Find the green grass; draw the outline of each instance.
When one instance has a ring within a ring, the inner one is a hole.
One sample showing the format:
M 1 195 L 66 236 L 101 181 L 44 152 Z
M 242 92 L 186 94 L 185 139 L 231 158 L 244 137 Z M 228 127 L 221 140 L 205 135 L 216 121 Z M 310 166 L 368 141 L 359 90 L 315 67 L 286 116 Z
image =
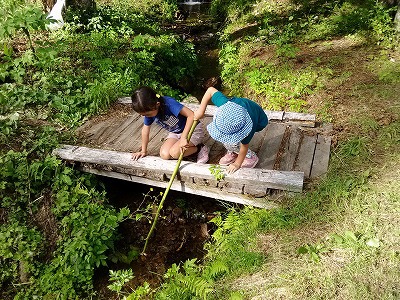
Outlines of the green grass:
M 201 276 L 212 281 L 215 292 L 209 299 L 398 299 L 400 295 L 400 247 L 400 133 L 399 69 L 398 58 L 400 54 L 393 46 L 396 39 L 388 26 L 388 11 L 375 2 L 341 1 L 324 2 L 321 6 L 308 6 L 308 1 L 297 1 L 299 10 L 292 6 L 272 6 L 268 0 L 254 6 L 257 12 L 251 20 L 260 24 L 258 34 L 238 36 L 234 33 L 248 25 L 245 16 L 237 20 L 232 17 L 221 39 L 222 49 L 220 56 L 223 84 L 233 95 L 247 96 L 270 108 L 301 110 L 310 109 L 321 120 L 333 123 L 335 139 L 331 154 L 329 169 L 326 177 L 313 182 L 303 194 L 294 197 L 288 195 L 280 208 L 269 211 L 249 208 L 233 210 L 213 221 L 219 226 L 207 248 L 208 252 L 204 263 L 200 268 L 206 269 L 215 264 L 225 267 L 217 278 L 210 278 L 205 271 Z
M 400 155 L 387 153 L 385 158 L 386 164 L 368 168 L 366 162 L 369 155 L 358 148 L 361 143 L 350 141 L 337 154 L 341 159 L 333 159 L 330 173 L 326 179 L 317 186 L 315 190 L 293 200 L 285 209 L 269 211 L 254 209 L 247 209 L 235 213 L 231 212 L 222 225 L 229 233 L 224 240 L 218 231 L 215 244 L 210 245 L 209 258 L 239 267 L 230 269 L 230 274 L 216 284 L 217 290 L 217 300 L 226 297 L 232 290 L 240 291 L 245 299 L 276 299 L 280 297 L 287 299 L 396 299 L 399 295 L 399 268 L 400 258 L 398 245 L 400 241 L 400 167 Z M 257 264 L 245 258 L 256 255 L 261 255 Z M 365 171 L 351 174 L 350 169 Z M 391 143 L 398 150 L 398 144 Z M 226 224 L 237 224 L 238 226 L 230 226 Z M 355 155 L 360 159 L 354 160 Z M 231 227 L 236 229 L 229 232 Z
M 280 209 L 266 210 L 252 208 L 232 209 L 214 220 L 218 228 L 206 248 L 208 252 L 202 265 L 191 261 L 173 267 L 164 275 L 165 283 L 152 292 L 147 284 L 138 289 L 131 298 L 136 299 L 150 293 L 158 299 L 196 299 L 399 299 L 400 231 L 400 123 L 399 118 L 400 54 L 396 47 L 398 40 L 390 25 L 390 12 L 375 1 L 296 1 L 297 5 L 281 5 L 265 0 L 257 3 L 238 1 L 216 2 L 231 22 L 221 34 L 222 49 L 220 55 L 224 85 L 238 96 L 251 96 L 266 108 L 316 112 L 319 120 L 333 122 L 336 136 L 327 177 L 311 184 L 303 194 L 285 197 Z M 118 95 L 127 94 L 133 85 L 147 84 L 174 96 L 178 93 L 167 82 L 175 83 L 194 72 L 196 59 L 193 45 L 174 35 L 162 33 L 158 24 L 171 19 L 176 1 L 136 1 L 129 10 L 119 1 L 111 1 L 113 9 L 100 5 L 101 23 L 98 17 L 71 22 L 62 31 L 46 37 L 30 28 L 35 38 L 37 58 L 28 49 L 21 32 L 6 34 L 0 71 L 1 154 L 0 189 L 4 221 L 0 229 L 2 274 L 0 284 L 21 298 L 46 297 L 86 297 L 93 292 L 93 269 L 106 262 L 105 250 L 113 248 L 117 226 L 128 214 L 127 209 L 117 210 L 108 206 L 104 193 L 97 190 L 94 178 L 72 170 L 50 155 L 52 149 L 72 135 L 68 130 L 107 106 Z M 45 264 L 40 263 L 47 254 L 43 242 L 43 233 L 31 218 L 45 206 L 45 199 L 51 208 L 46 216 L 58 235 L 56 249 Z M 20 284 L 20 265 L 30 271 L 33 285 Z M 22 12 L 15 21 L 10 14 L 8 26 L 22 25 L 27 14 Z M 8 43 L 12 38 L 22 42 L 14 53 Z

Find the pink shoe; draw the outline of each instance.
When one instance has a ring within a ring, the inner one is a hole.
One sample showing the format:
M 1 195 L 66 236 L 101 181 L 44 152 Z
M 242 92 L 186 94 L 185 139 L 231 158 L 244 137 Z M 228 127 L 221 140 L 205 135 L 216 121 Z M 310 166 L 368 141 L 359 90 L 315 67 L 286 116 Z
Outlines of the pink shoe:
M 243 162 L 241 166 L 243 168 L 254 168 L 257 164 L 259 160 L 259 159 L 255 153 L 253 152 L 252 151 L 250 157 L 246 157 Z
M 238 155 L 238 154 L 229 151 L 225 154 L 226 155 L 222 157 L 219 162 L 220 165 L 228 165 L 235 161 Z
M 197 163 L 201 163 L 202 164 L 206 163 L 209 159 L 209 153 L 210 149 L 205 145 L 203 145 L 198 153 L 197 159 Z

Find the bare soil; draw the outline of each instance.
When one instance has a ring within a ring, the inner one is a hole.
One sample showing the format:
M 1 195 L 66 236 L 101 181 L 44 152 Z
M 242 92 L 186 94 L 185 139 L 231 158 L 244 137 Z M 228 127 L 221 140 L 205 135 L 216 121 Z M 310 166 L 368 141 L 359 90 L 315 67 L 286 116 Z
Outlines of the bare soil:
M 208 221 L 220 212 L 224 211 L 226 207 L 216 200 L 207 198 L 170 191 L 168 194 L 159 218 L 156 225 L 156 229 L 152 235 L 147 247 L 146 254 L 141 256 L 129 263 L 107 261 L 108 267 L 101 267 L 95 271 L 94 288 L 98 294 L 98 299 L 116 299 L 117 295 L 108 289 L 109 281 L 109 270 L 132 269 L 135 277 L 124 288 L 128 292 L 147 281 L 154 289 L 163 283 L 163 275 L 172 264 L 177 264 L 196 257 L 200 262 L 206 253 L 203 249 L 204 244 L 210 237 L 214 229 Z M 134 183 L 108 178 L 102 178 L 111 204 L 117 208 L 128 207 L 134 216 L 138 213 L 145 215 L 138 221 L 131 219 L 122 222 L 118 229 L 119 239 L 115 246 L 115 251 L 127 254 L 131 249 L 136 248 L 141 252 L 151 226 L 150 220 L 156 211 L 156 206 L 161 199 L 160 193 L 165 190 Z M 151 209 L 146 212 L 145 208 L 150 205 Z

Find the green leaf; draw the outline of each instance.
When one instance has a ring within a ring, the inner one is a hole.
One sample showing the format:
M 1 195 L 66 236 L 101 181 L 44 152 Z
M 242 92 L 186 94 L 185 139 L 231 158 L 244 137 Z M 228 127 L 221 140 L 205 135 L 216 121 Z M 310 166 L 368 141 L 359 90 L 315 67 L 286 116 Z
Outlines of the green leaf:
M 301 247 L 297 250 L 298 254 L 304 254 L 308 253 L 308 248 L 307 246 L 303 246 Z
M 354 241 L 355 242 L 359 241 L 358 240 L 358 239 L 355 234 L 351 231 L 345 231 L 344 235 L 346 235 L 344 236 Z
M 311 259 L 315 262 L 319 262 L 320 260 L 320 258 L 318 254 L 314 252 L 311 252 L 310 255 Z

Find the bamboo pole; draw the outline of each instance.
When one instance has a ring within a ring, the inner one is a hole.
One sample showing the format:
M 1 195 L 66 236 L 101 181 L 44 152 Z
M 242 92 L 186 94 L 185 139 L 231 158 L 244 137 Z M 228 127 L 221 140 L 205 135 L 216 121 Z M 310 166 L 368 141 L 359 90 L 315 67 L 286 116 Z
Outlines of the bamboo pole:
M 180 155 L 177 161 L 176 165 L 169 182 L 167 187 L 160 202 L 150 230 L 145 240 L 145 244 L 143 249 L 141 253 L 141 255 L 146 255 L 145 251 L 146 251 L 148 243 L 149 240 L 155 228 L 159 215 L 160 212 L 163 206 L 163 204 L 166 198 L 174 180 L 179 170 L 180 165 L 184 155 L 184 150 Z M 188 134 L 187 140 L 190 141 L 190 139 L 194 130 L 198 123 L 198 120 L 194 120 L 190 130 Z

